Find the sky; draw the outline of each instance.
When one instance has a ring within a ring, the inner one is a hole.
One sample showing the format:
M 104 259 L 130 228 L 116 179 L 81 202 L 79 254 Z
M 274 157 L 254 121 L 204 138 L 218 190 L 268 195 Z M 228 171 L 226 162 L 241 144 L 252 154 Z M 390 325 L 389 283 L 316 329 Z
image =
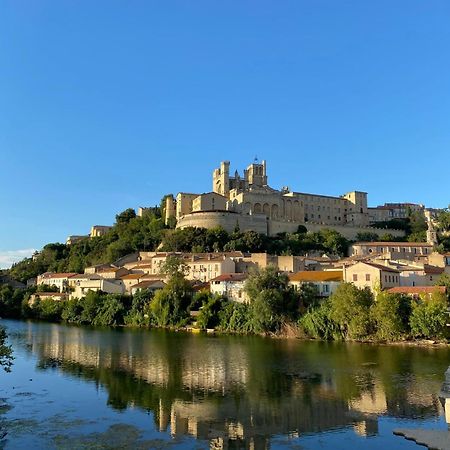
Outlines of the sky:
M 49 242 L 64 242 L 69 234 L 87 234 L 93 224 L 112 224 L 117 213 L 129 207 L 155 206 L 166 193 L 211 191 L 211 172 L 223 160 L 231 160 L 231 170 L 242 170 L 256 158 L 267 160 L 269 184 L 276 189 L 286 185 L 296 191 L 335 195 L 354 190 L 367 191 L 370 206 L 391 202 L 414 202 L 442 208 L 450 204 L 447 169 L 450 162 L 450 5 L 448 1 L 401 0 L 353 1 L 339 0 L 208 1 L 138 0 L 1 0 L 0 13 L 0 267 L 5 267 Z

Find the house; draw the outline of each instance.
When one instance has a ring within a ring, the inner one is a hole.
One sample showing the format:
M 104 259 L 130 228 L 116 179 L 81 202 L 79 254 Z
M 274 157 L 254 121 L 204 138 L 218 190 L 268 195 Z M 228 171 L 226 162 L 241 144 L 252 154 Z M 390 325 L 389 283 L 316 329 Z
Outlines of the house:
M 393 260 L 402 259 L 412 260 L 423 257 L 429 257 L 433 251 L 433 245 L 425 242 L 420 243 L 416 242 L 357 242 L 350 247 L 350 256 L 365 256 L 386 255 L 388 258 Z
M 123 267 L 117 267 L 111 266 L 113 267 L 108 267 L 100 268 L 96 273 L 103 278 L 108 279 L 119 279 L 123 276 L 129 273 L 129 270 Z
M 343 281 L 343 270 L 328 270 L 326 271 L 302 271 L 288 275 L 289 281 L 289 285 L 293 286 L 296 289 L 300 289 L 301 285 L 306 284 L 313 285 L 317 290 L 317 295 L 321 297 L 327 297 L 331 295 Z
M 100 291 L 112 294 L 123 294 L 125 290 L 122 280 L 108 279 L 103 278 L 97 274 L 81 274 L 71 278 L 71 290 L 73 290 L 70 295 L 70 299 L 83 297 L 90 291 Z
M 450 274 L 450 253 L 446 253 L 442 254 L 435 252 L 434 252 L 429 256 L 428 261 L 429 264 L 444 268 L 444 271 L 448 274 Z
M 139 283 L 146 277 L 146 273 L 130 273 L 120 277 L 124 285 L 125 292 L 130 293 L 131 293 L 131 288 L 135 285 Z
M 54 301 L 63 301 L 67 300 L 70 296 L 66 293 L 56 292 L 38 292 L 36 293 L 31 295 L 28 301 L 29 306 L 33 306 L 38 300 L 45 300 L 50 299 Z
M 66 292 L 69 287 L 69 280 L 74 276 L 79 275 L 76 273 L 57 273 L 47 272 L 37 276 L 36 285 L 43 285 L 54 286 L 58 288 L 59 292 Z
M 368 261 L 362 261 L 348 267 L 344 266 L 344 281 L 352 283 L 359 288 L 370 288 L 373 292 L 376 288 L 385 289 L 400 286 L 400 270 L 384 265 Z
M 133 295 L 140 291 L 145 290 L 149 291 L 154 293 L 154 292 L 158 290 L 163 289 L 166 284 L 161 280 L 153 280 L 149 279 L 151 280 L 144 280 L 131 286 L 130 289 L 130 293 Z
M 416 299 L 421 298 L 430 298 L 433 293 L 437 292 L 442 294 L 446 294 L 446 286 L 402 286 L 400 287 L 396 287 L 388 289 L 388 292 L 394 294 L 404 294 Z
M 400 272 L 400 286 L 434 286 L 444 272 L 444 268 L 425 264 L 421 267 L 407 266 L 404 267 L 398 266 L 397 267 Z
M 245 283 L 248 275 L 243 273 L 226 273 L 228 274 L 223 274 L 210 280 L 210 291 L 211 293 L 226 297 L 230 300 L 241 303 L 247 303 L 249 300 L 244 288 L 245 288 Z

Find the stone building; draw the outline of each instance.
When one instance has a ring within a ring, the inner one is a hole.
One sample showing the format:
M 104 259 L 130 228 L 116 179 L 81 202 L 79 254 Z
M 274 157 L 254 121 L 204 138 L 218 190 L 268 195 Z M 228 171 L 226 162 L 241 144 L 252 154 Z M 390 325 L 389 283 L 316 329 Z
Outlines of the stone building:
M 295 232 L 299 225 L 305 225 L 308 230 L 315 231 L 323 227 L 333 228 L 352 239 L 358 232 L 366 231 L 369 224 L 369 216 L 367 202 L 367 192 L 353 191 L 337 197 L 295 192 L 286 187 L 278 190 L 268 186 L 267 166 L 265 161 L 251 163 L 244 172 L 242 177 L 237 171 L 230 176 L 230 162 L 224 161 L 213 171 L 212 182 L 212 192 L 202 194 L 188 193 L 179 193 L 176 197 L 170 196 L 166 197 L 165 214 L 166 222 L 172 217 L 176 217 L 178 229 L 191 226 L 209 228 L 220 226 L 231 233 L 237 227 L 242 231 L 253 230 L 263 234 L 274 235 L 281 232 Z M 404 233 L 396 230 L 389 230 L 393 235 L 400 236 Z

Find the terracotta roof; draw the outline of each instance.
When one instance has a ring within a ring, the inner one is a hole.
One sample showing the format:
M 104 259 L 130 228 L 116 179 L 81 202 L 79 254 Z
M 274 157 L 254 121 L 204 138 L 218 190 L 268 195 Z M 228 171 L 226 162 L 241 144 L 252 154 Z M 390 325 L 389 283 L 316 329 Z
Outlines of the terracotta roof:
M 46 278 L 44 279 L 53 278 L 69 278 L 78 275 L 78 273 L 45 273 L 41 275 L 41 278 Z
M 142 273 L 133 273 L 131 274 L 127 274 L 120 277 L 120 279 L 124 280 L 137 279 L 142 278 L 144 274 Z
M 243 281 L 247 279 L 248 278 L 248 274 L 240 273 L 230 273 L 226 274 L 223 274 L 209 281 L 211 282 L 216 281 L 220 282 L 225 281 Z
M 365 262 L 361 262 L 361 264 L 365 264 L 373 267 L 383 271 L 398 273 L 400 272 L 400 270 L 392 268 L 391 267 L 380 264 L 378 264 L 371 262 L 367 261 L 363 261 Z
M 302 271 L 288 275 L 290 282 L 297 281 L 311 282 L 318 281 L 343 281 L 343 270 L 331 270 L 329 271 Z
M 130 287 L 133 289 L 134 288 L 140 288 L 144 289 L 150 287 L 155 284 L 157 283 L 161 283 L 164 285 L 166 284 L 161 280 L 144 280 L 146 281 L 142 281 Z
M 96 271 L 99 273 L 104 272 L 116 272 L 122 268 L 118 267 L 108 267 L 106 268 L 102 268 Z
M 437 291 L 437 292 L 444 293 L 446 292 L 446 286 L 404 286 L 402 287 L 395 287 L 391 288 L 386 292 L 393 293 L 416 294 L 430 294 Z
M 153 266 L 152 264 L 143 264 L 141 265 L 137 265 L 132 267 L 132 269 L 150 268 L 154 267 Z
M 66 293 L 54 292 L 36 292 L 34 295 L 37 297 L 64 297 L 68 295 Z
M 96 280 L 103 279 L 102 277 L 96 274 L 87 273 L 83 274 L 78 274 L 70 278 L 73 279 L 77 279 Z
M 367 246 L 391 246 L 412 247 L 433 247 L 433 245 L 425 242 L 381 242 L 377 241 L 379 242 L 357 242 L 352 245 Z
M 444 272 L 444 268 L 430 265 L 425 264 L 424 267 L 424 269 L 425 273 L 430 274 L 441 274 Z

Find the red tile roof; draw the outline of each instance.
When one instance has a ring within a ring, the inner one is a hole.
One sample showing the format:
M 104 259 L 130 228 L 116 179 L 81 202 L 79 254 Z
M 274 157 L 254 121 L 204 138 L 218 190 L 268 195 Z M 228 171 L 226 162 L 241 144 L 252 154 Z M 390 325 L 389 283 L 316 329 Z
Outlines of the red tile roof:
M 352 245 L 367 246 L 390 246 L 411 247 L 433 247 L 433 245 L 425 242 L 383 242 L 378 241 L 376 242 L 357 242 Z
M 211 282 L 216 281 L 220 282 L 227 281 L 243 281 L 248 278 L 248 275 L 243 273 L 230 273 L 226 274 L 223 274 L 209 281 Z
M 367 261 L 364 261 L 360 263 L 363 264 L 365 264 L 371 266 L 380 270 L 389 272 L 400 273 L 400 270 L 395 269 L 388 266 Z
M 69 278 L 80 274 L 76 273 L 45 273 L 41 275 L 41 278 L 45 279 L 52 278 Z
M 403 286 L 401 287 L 395 287 L 388 289 L 388 293 L 393 293 L 414 294 L 431 294 L 434 292 L 446 293 L 446 286 Z
M 290 281 L 302 281 L 307 282 L 312 281 L 310 282 L 319 281 L 343 281 L 343 270 L 332 270 L 330 271 L 302 271 L 292 274 L 288 276 Z

